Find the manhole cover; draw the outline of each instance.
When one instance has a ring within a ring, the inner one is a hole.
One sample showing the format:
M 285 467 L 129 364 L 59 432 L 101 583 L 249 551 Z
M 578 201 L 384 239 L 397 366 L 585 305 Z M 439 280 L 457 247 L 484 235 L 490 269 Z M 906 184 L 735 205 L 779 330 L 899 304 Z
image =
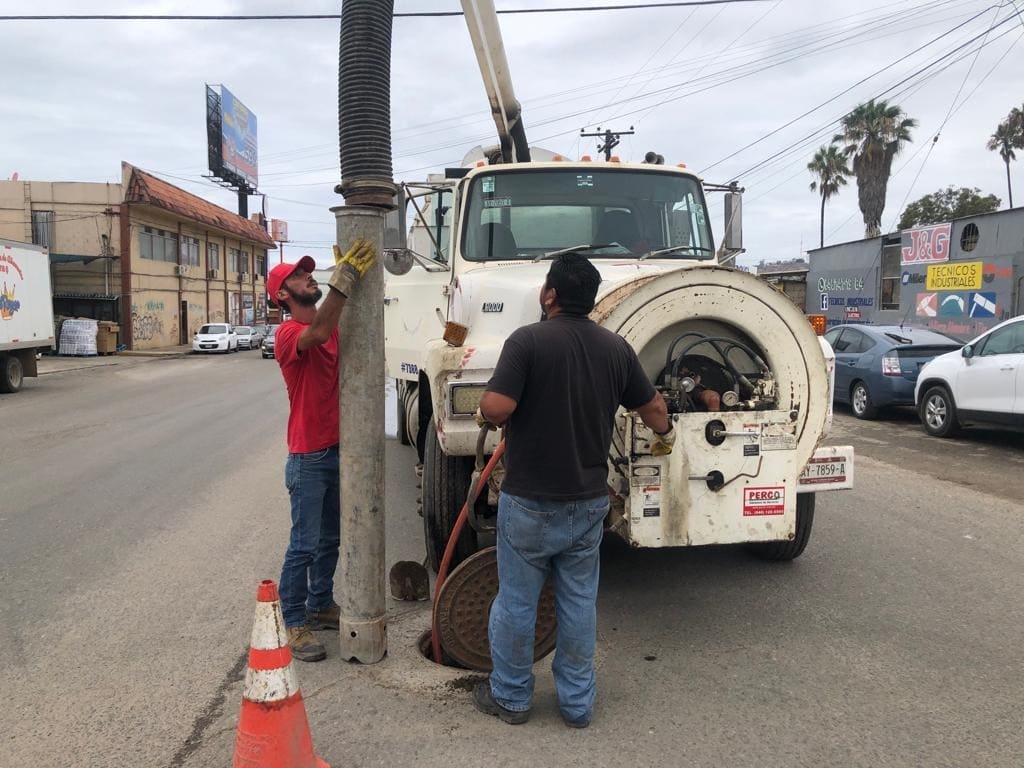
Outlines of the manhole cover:
M 475 554 L 464 561 L 450 574 L 442 586 L 437 599 L 437 619 L 442 648 L 455 662 L 469 669 L 485 672 L 492 670 L 488 638 L 488 622 L 490 607 L 498 592 L 498 581 L 496 548 L 490 547 Z M 542 591 L 538 608 L 534 650 L 534 661 L 541 659 L 556 647 L 556 617 L 553 585 L 549 577 Z

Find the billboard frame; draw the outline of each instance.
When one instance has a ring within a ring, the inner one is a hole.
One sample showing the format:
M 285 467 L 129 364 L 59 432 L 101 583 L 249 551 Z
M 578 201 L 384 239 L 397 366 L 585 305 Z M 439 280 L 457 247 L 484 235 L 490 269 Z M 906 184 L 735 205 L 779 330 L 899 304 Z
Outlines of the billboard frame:
M 237 190 L 240 195 L 251 195 L 257 193 L 258 173 L 258 164 L 253 178 L 248 178 L 237 170 L 226 164 L 224 156 L 224 131 L 223 98 L 222 93 L 210 85 L 206 83 L 206 117 L 208 165 L 210 172 L 209 178 L 216 180 L 224 186 Z M 248 108 L 221 84 L 220 91 L 227 91 L 232 102 L 236 102 L 249 112 Z

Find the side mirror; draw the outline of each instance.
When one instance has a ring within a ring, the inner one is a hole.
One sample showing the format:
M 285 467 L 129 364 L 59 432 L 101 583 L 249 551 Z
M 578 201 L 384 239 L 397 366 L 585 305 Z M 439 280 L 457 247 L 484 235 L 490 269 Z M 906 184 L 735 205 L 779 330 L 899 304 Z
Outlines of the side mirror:
M 387 248 L 382 253 L 384 268 L 391 274 L 398 276 L 407 274 L 412 268 L 414 264 L 414 258 L 411 251 L 405 247 Z
M 962 348 L 961 353 L 963 357 L 968 359 L 973 357 L 974 351 L 972 345 L 968 344 Z
M 406 200 L 404 188 L 400 186 L 395 195 L 395 208 L 387 212 L 385 216 L 385 225 L 383 243 L 383 250 L 396 249 L 407 249 Z
M 726 251 L 737 252 L 743 251 L 742 232 L 742 195 L 738 192 L 726 192 L 724 198 L 724 210 L 725 222 L 722 246 Z

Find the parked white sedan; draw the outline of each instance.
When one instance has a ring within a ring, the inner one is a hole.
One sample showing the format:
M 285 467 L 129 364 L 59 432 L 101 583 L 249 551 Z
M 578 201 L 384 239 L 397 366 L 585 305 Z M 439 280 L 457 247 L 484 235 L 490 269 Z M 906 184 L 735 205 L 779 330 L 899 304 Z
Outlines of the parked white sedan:
M 926 364 L 919 373 L 915 393 L 915 400 L 921 420 L 928 434 L 939 437 L 952 437 L 963 427 L 973 425 L 994 425 L 1024 429 L 1024 315 L 1001 323 L 955 352 L 945 353 Z
M 221 352 L 226 353 L 238 350 L 238 339 L 233 327 L 227 324 L 207 324 L 200 327 L 194 336 L 192 346 L 193 352 Z

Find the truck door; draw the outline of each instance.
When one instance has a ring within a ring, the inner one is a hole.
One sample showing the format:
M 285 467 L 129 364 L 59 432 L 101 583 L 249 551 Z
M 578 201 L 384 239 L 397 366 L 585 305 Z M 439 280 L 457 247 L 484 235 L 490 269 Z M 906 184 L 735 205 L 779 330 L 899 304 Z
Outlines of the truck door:
M 446 320 L 448 306 L 447 289 L 452 280 L 451 261 L 451 190 L 440 190 L 411 200 L 410 205 L 419 205 L 419 211 L 409 239 L 408 247 L 419 256 L 408 273 L 401 275 L 385 273 L 384 309 L 386 370 L 388 377 L 416 381 L 423 363 L 426 342 L 442 337 L 443 323 L 438 314 Z

